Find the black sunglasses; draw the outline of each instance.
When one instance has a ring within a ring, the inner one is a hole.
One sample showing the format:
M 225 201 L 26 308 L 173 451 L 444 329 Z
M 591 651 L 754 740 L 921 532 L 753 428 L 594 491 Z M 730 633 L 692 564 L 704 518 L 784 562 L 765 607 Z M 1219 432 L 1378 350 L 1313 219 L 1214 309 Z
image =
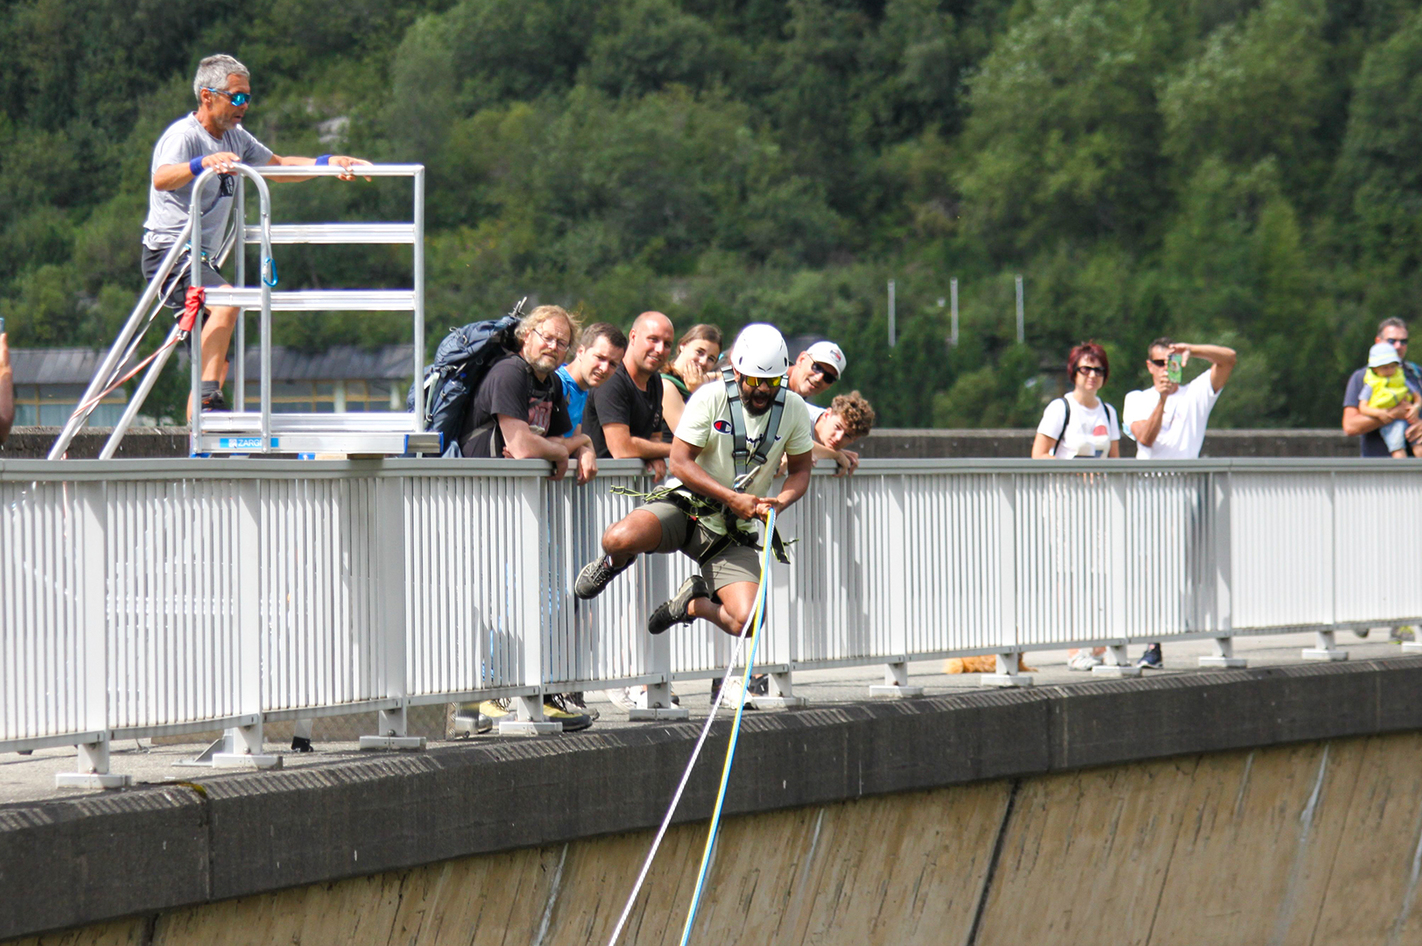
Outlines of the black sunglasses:
M 1153 359 L 1147 358 L 1148 363 L 1156 367 L 1165 367 L 1167 363 L 1167 359 Z
M 1096 374 L 1104 377 L 1106 373 L 1106 369 L 1098 366 L 1079 365 L 1077 369 L 1078 373 L 1084 372 Z

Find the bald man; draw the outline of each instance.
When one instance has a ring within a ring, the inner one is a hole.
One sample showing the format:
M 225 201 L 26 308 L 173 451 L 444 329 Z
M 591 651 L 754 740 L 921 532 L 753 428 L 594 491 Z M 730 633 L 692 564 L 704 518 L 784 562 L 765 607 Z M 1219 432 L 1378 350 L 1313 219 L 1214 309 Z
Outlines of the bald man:
M 663 391 L 660 371 L 670 356 L 674 339 L 673 323 L 661 312 L 648 311 L 638 316 L 629 334 L 626 352 L 615 373 L 589 394 L 583 418 L 583 430 L 591 439 L 598 458 L 640 458 L 657 479 L 664 477 L 671 444 L 663 441 L 660 433 Z

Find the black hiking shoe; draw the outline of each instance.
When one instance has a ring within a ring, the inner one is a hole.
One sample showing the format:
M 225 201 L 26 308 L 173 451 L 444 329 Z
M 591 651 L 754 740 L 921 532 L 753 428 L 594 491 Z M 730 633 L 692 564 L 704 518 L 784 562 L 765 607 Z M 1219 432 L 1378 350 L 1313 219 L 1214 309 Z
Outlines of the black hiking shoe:
M 201 398 L 202 409 L 204 412 L 223 411 L 227 411 L 228 408 L 222 388 L 216 390 L 211 392 L 204 393 Z
M 604 555 L 582 567 L 575 581 L 573 590 L 576 597 L 585 600 L 595 598 L 601 593 L 614 577 L 629 568 L 636 559 L 635 555 L 620 566 L 608 565 L 608 557 Z
M 693 575 L 685 580 L 674 597 L 656 608 L 648 618 L 647 626 L 648 632 L 655 635 L 662 633 L 675 624 L 690 624 L 694 619 L 688 612 L 690 602 L 697 598 L 709 598 L 710 592 L 704 579 L 699 575 Z

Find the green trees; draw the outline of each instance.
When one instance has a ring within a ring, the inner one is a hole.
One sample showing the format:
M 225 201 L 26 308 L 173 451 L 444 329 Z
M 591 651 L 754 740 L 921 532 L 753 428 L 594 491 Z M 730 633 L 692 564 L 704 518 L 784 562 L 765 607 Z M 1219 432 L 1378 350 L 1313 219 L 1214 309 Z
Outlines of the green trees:
M 1140 384 L 1143 344 L 1157 335 L 1224 340 L 1241 350 L 1241 365 L 1215 416 L 1220 425 L 1335 424 L 1343 378 L 1361 359 L 1379 317 L 1416 318 L 1422 281 L 1422 15 L 1415 0 L 1346 4 L 1309 0 L 798 0 L 497 0 L 210 2 L 13 0 L 0 10 L 0 302 L 16 345 L 104 345 L 138 292 L 137 249 L 152 144 L 164 126 L 191 106 L 191 70 L 202 54 L 231 51 L 255 72 L 251 129 L 282 153 L 346 150 L 379 159 L 428 164 L 429 322 L 432 342 L 452 323 L 492 315 L 524 293 L 625 323 L 645 307 L 732 330 L 755 318 L 839 339 L 851 358 L 844 384 L 865 390 L 887 425 L 1029 425 L 1063 382 L 1060 367 L 1069 345 L 1091 336 L 1107 344 L 1116 369 L 1107 398 Z M 407 260 L 389 249 L 314 252 L 292 247 L 281 254 L 284 284 L 387 284 L 399 278 Z M 295 218 L 392 217 L 405 209 L 380 188 L 283 187 L 278 212 Z M 317 348 L 335 340 L 382 344 L 401 335 L 390 321 L 335 317 L 282 324 L 277 341 Z M 962 341 L 946 345 L 948 278 L 961 280 Z M 897 279 L 899 346 L 887 347 L 884 282 Z M 1012 277 L 1026 277 L 1027 340 L 1014 335 Z

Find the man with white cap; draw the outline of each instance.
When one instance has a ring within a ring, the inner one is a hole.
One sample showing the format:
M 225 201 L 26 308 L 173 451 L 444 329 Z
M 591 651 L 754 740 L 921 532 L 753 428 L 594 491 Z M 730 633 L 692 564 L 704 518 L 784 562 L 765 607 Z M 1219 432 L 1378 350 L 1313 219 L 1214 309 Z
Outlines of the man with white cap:
M 747 326 L 736 340 L 731 361 L 721 380 L 704 383 L 689 399 L 672 441 L 668 484 L 648 495 L 646 503 L 606 530 L 602 540 L 604 555 L 586 565 L 575 580 L 574 593 L 580 599 L 594 598 L 641 553 L 682 551 L 701 565 L 701 573 L 688 578 L 671 600 L 660 605 L 647 620 L 649 633 L 660 634 L 675 624 L 704 618 L 731 635 L 739 635 L 752 612 L 759 585 L 759 547 L 753 522 L 791 505 L 806 492 L 813 463 L 811 422 L 803 399 L 784 383 L 789 361 L 784 337 L 771 325 L 756 323 Z M 778 493 L 769 494 L 782 455 L 788 456 L 788 475 Z
M 797 357 L 789 372 L 789 389 L 806 400 L 821 393 L 837 382 L 847 363 L 844 353 L 836 343 L 829 341 L 820 341 L 811 345 Z M 816 419 L 815 415 L 825 409 L 813 407 L 811 420 Z

